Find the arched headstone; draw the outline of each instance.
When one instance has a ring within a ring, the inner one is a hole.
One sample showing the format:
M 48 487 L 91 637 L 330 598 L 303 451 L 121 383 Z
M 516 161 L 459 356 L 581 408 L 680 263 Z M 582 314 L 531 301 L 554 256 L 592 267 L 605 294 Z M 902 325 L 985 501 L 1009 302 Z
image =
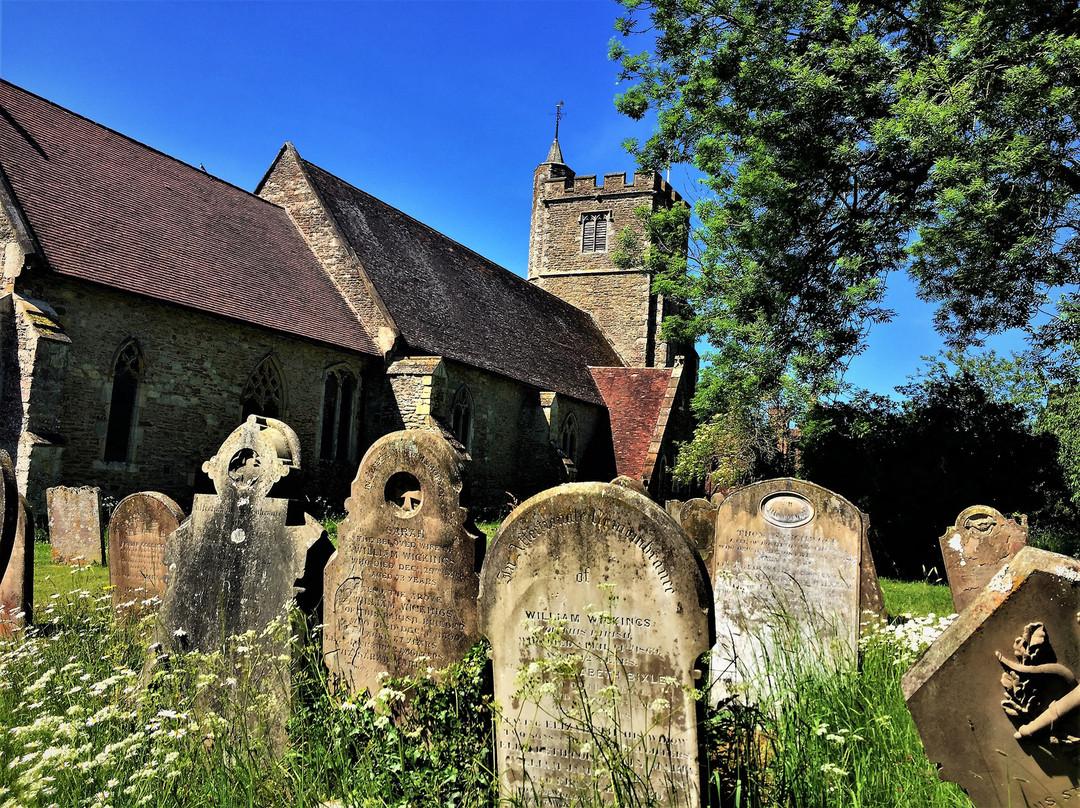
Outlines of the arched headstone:
M 155 492 L 140 492 L 125 497 L 115 508 L 109 522 L 108 535 L 108 561 L 112 591 L 112 602 L 114 607 L 133 601 L 139 602 L 163 595 L 165 591 L 165 579 L 168 569 L 164 561 L 164 550 L 167 537 L 178 528 L 184 519 L 184 515 L 177 503 L 166 495 Z
M 765 481 L 739 489 L 723 499 L 716 518 L 716 542 L 712 560 L 717 642 L 712 654 L 713 700 L 749 690 L 753 698 L 757 687 L 768 679 L 770 664 L 814 665 L 855 659 L 859 631 L 866 610 L 883 616 L 884 606 L 867 538 L 868 518 L 848 500 L 812 482 L 788 478 Z M 781 653 L 790 657 L 781 663 Z
M 962 611 L 975 597 L 1000 568 L 1012 558 L 1028 541 L 1027 517 L 1009 518 L 989 506 L 976 505 L 962 511 L 954 523 L 939 540 L 946 572 L 956 611 Z
M 496 533 L 481 575 L 479 624 L 492 646 L 495 699 L 501 710 L 497 726 L 497 751 L 503 797 L 554 805 L 611 784 L 594 778 L 594 769 L 607 765 L 580 720 L 583 698 L 592 709 L 594 727 L 650 791 L 666 805 L 700 806 L 699 742 L 696 703 L 686 691 L 695 685 L 695 665 L 711 643 L 711 599 L 702 562 L 680 527 L 656 503 L 629 488 L 603 483 L 573 483 L 540 493 L 516 508 Z
M 18 492 L 14 470 L 10 458 L 5 451 L 0 450 L 0 637 L 11 636 L 18 628 L 31 622 L 33 595 L 33 518 L 27 502 Z
M 384 671 L 396 676 L 423 674 L 428 667 L 438 670 L 461 659 L 477 640 L 476 601 L 478 586 L 477 542 L 481 539 L 461 502 L 465 456 L 434 431 L 410 430 L 388 434 L 376 442 L 363 457 L 347 503 L 348 519 L 339 526 L 338 548 L 324 570 L 327 608 L 323 638 L 324 659 L 332 675 L 354 693 L 378 689 L 377 676 Z

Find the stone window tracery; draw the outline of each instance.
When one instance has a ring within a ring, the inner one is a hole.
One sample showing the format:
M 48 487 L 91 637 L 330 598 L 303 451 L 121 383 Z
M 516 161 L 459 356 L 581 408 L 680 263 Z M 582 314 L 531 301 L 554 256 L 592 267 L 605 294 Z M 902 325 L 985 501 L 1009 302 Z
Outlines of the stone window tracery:
M 107 462 L 127 462 L 130 458 L 138 398 L 139 387 L 145 372 L 145 360 L 137 341 L 132 339 L 121 345 L 113 364 L 112 385 L 103 459 Z
M 359 385 L 356 375 L 347 367 L 336 367 L 327 371 L 324 384 L 320 449 L 320 459 L 329 460 L 351 461 L 355 459 L 356 420 Z
M 612 218 L 612 211 L 582 212 L 580 219 L 582 230 L 581 253 L 607 252 L 607 237 L 608 225 Z
M 560 432 L 560 448 L 565 455 L 571 460 L 576 462 L 577 432 L 576 416 L 572 413 L 569 413 L 564 420 Z
M 246 420 L 252 414 L 276 418 L 280 416 L 284 408 L 284 385 L 280 369 L 272 357 L 266 357 L 256 368 L 247 381 L 242 396 L 242 420 Z
M 467 450 L 471 452 L 471 442 L 473 427 L 473 397 L 468 387 L 463 385 L 455 396 L 454 403 L 451 410 L 451 429 Z

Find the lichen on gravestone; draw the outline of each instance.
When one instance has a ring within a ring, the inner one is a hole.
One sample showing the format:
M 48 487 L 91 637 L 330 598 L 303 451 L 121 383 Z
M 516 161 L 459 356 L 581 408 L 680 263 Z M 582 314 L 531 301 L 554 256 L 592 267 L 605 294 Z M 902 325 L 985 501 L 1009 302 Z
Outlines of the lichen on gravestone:
M 324 586 L 328 604 L 323 637 L 324 658 L 334 685 L 343 685 L 352 694 L 377 691 L 380 674 L 388 673 L 395 677 L 422 675 L 460 661 L 477 640 L 476 605 L 483 540 L 462 500 L 467 455 L 432 430 L 406 430 L 383 436 L 365 453 L 346 504 L 349 516 L 339 527 L 338 548 L 326 566 Z
M 108 530 L 108 560 L 113 607 L 140 611 L 144 605 L 149 606 L 165 592 L 165 580 L 168 569 L 164 561 L 166 538 L 179 527 L 185 517 L 177 503 L 168 496 L 155 492 L 140 492 L 125 497 L 115 508 L 110 518 Z
M 700 756 L 697 707 L 694 695 L 700 658 L 712 641 L 711 597 L 703 563 L 681 528 L 654 501 L 627 487 L 600 483 L 572 483 L 547 490 L 522 503 L 501 526 L 492 543 L 481 575 L 480 620 L 482 633 L 491 641 L 496 708 L 496 751 L 503 800 L 571 805 L 575 799 L 598 793 L 609 803 L 631 781 L 639 799 L 693 808 L 701 804 Z
M 1027 516 L 1008 518 L 992 507 L 977 505 L 964 509 L 939 540 L 946 572 L 956 612 L 962 611 L 992 578 L 996 572 L 1027 544 L 1028 537 Z
M 51 554 L 54 563 L 71 564 L 104 563 L 104 551 L 101 522 L 100 489 L 88 486 L 74 487 L 56 486 L 46 490 Z
M 240 692 L 253 693 L 267 709 L 252 718 L 253 729 L 264 735 L 275 749 L 281 750 L 290 707 L 293 630 L 313 621 L 321 596 L 323 567 L 333 548 L 320 523 L 304 511 L 300 491 L 300 446 L 294 431 L 278 419 L 251 416 L 223 442 L 216 455 L 204 464 L 204 492 L 196 493 L 190 517 L 167 538 L 164 557 L 168 577 L 142 681 L 149 682 L 156 667 L 178 653 L 194 652 L 223 659 L 237 671 L 204 691 L 203 707 L 221 714 Z

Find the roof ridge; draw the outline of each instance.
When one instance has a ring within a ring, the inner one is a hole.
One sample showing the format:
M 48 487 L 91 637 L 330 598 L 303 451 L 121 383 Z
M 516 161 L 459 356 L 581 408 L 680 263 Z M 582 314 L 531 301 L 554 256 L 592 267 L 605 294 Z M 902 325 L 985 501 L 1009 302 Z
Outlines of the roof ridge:
M 238 185 L 234 184 L 203 169 L 198 168 L 157 148 L 72 110 L 0 77 L 0 83 L 17 90 L 65 113 L 106 131 L 140 147 L 166 158 L 170 161 L 184 167 L 197 175 L 204 176 L 230 188 L 239 191 L 272 207 L 279 208 L 281 207 Z
M 537 285 L 530 282 L 526 278 L 507 268 L 440 231 L 389 203 L 354 185 L 343 178 L 311 162 L 300 156 L 301 163 L 308 165 L 327 175 L 336 179 L 345 184 L 355 191 L 381 204 L 429 231 L 438 237 L 475 256 L 490 266 L 499 270 L 524 288 L 528 288 L 556 300 L 559 304 L 582 314 L 592 319 L 589 313 Z M 597 325 L 597 330 L 603 333 L 602 329 Z

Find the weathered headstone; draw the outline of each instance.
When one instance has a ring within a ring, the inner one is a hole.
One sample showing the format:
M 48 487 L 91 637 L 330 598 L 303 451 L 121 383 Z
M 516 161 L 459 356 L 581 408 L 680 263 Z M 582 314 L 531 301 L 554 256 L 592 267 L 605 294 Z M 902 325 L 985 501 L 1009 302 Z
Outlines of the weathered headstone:
M 262 716 L 258 729 L 278 744 L 283 741 L 290 694 L 289 654 L 292 647 L 289 618 L 295 604 L 302 613 L 311 614 L 321 599 L 323 568 L 333 548 L 321 525 L 303 510 L 299 497 L 300 447 L 294 432 L 281 421 L 252 415 L 226 439 L 214 457 L 201 466 L 216 493 L 196 493 L 190 518 L 168 537 L 163 558 L 168 569 L 166 590 L 161 604 L 144 679 L 148 678 L 161 651 L 219 652 L 256 663 L 239 666 L 230 683 L 219 682 L 220 687 L 253 689 L 277 704 L 272 716 Z M 210 701 L 227 703 L 228 692 L 208 694 Z
M 0 449 L 0 548 L 0 637 L 9 637 L 20 627 L 31 622 L 33 595 L 33 517 L 28 505 L 18 492 L 13 466 L 7 453 Z
M 48 524 L 53 563 L 73 564 L 84 563 L 103 563 L 104 551 L 101 526 L 100 489 L 86 486 L 76 488 L 60 486 L 47 489 Z
M 178 504 L 166 495 L 154 492 L 143 492 L 130 495 L 121 501 L 114 510 L 109 523 L 108 558 L 113 607 L 133 601 L 139 602 L 163 595 L 165 590 L 165 579 L 168 569 L 164 561 L 165 540 L 183 521 L 184 515 Z
M 1080 560 L 1029 547 L 1019 550 L 904 676 L 901 687 L 929 759 L 940 766 L 939 777 L 960 784 L 979 808 L 1070 806 L 1080 799 L 1080 608 Z
M 612 484 L 626 487 L 648 497 L 649 495 L 647 488 L 641 480 L 625 475 L 620 475 L 611 480 Z
M 713 569 L 711 560 L 714 549 L 718 508 L 707 500 L 700 498 L 695 498 L 682 503 L 677 519 L 683 529 L 694 544 L 711 574 Z
M 843 497 L 808 481 L 785 478 L 756 483 L 731 493 L 723 501 L 717 514 L 715 547 L 712 563 L 718 639 L 712 655 L 713 699 L 749 692 L 752 696 L 767 679 L 769 666 L 783 653 L 796 665 L 828 664 L 855 658 L 860 627 L 866 609 L 881 615 L 885 609 L 867 541 L 867 517 Z
M 674 519 L 678 522 L 680 520 L 683 501 L 673 499 L 665 501 L 665 511 Z
M 939 540 L 946 572 L 956 611 L 962 611 L 1002 566 L 1028 543 L 1027 517 L 1007 518 L 994 508 L 978 505 L 966 509 L 960 513 L 955 522 Z
M 363 457 L 347 503 L 348 519 L 339 526 L 338 548 L 326 566 L 324 582 L 327 604 L 323 641 L 324 658 L 334 680 L 343 683 L 350 692 L 378 691 L 378 675 L 386 671 L 397 677 L 424 673 L 429 666 L 437 670 L 462 659 L 478 638 L 476 604 L 478 581 L 477 544 L 481 539 L 461 501 L 465 456 L 434 431 L 410 430 L 388 434 L 376 442 Z
M 701 800 L 696 705 L 686 690 L 695 684 L 695 664 L 711 643 L 711 599 L 702 561 L 680 528 L 655 502 L 630 489 L 603 483 L 576 483 L 553 488 L 529 499 L 508 516 L 493 541 L 480 578 L 480 626 L 492 647 L 495 700 L 502 707 L 497 726 L 497 751 L 503 799 L 525 798 L 543 805 L 569 804 L 575 795 L 610 792 L 611 782 L 602 772 L 609 751 L 634 771 L 663 805 L 699 807 Z M 594 735 L 582 723 L 582 693 L 591 709 Z

